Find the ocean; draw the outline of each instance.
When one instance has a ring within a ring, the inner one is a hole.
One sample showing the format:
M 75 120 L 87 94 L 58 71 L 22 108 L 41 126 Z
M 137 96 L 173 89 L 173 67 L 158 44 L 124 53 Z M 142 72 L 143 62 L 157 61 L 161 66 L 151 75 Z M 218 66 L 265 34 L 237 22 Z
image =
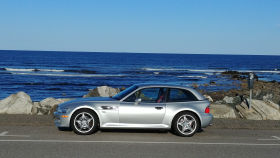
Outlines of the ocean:
M 63 98 L 77 98 L 87 94 L 88 89 L 92 89 L 98 86 L 106 85 L 114 87 L 127 87 L 136 83 L 166 83 L 189 86 L 196 84 L 200 86 L 199 88 L 211 91 L 226 90 L 238 88 L 233 80 L 226 76 L 221 75 L 221 72 L 231 70 L 243 72 L 254 72 L 259 78 L 259 80 L 271 81 L 273 80 L 280 81 L 280 56 L 252 55 L 222 55 L 188 54 L 168 54 L 136 53 L 113 53 L 91 52 L 67 52 L 45 51 L 14 51 L 0 50 L 0 100 L 12 94 L 23 91 L 30 95 L 33 101 L 38 101 L 48 97 Z M 214 81 L 217 84 L 209 84 Z

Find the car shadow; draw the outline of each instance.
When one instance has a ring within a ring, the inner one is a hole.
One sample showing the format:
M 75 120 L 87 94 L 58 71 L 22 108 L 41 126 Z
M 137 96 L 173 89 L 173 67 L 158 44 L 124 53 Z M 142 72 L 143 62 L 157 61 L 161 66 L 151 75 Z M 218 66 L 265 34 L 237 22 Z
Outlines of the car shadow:
M 118 133 L 116 132 L 125 133 L 167 133 L 171 132 L 169 130 L 157 129 L 100 129 L 101 132 L 107 132 Z
M 175 134 L 172 130 L 164 129 L 99 129 L 100 132 L 109 133 L 166 133 L 164 134 L 170 133 L 176 135 L 176 132 Z M 67 132 L 71 132 L 74 131 L 70 128 L 58 128 L 59 131 Z M 202 133 L 205 131 L 202 129 L 200 129 L 196 132 L 198 133 Z
M 175 134 L 172 130 L 162 129 L 100 129 L 101 132 L 108 132 L 108 133 L 110 132 L 115 133 L 119 132 L 120 133 L 170 133 Z M 203 129 L 199 129 L 197 132 L 197 133 L 201 133 L 205 131 Z

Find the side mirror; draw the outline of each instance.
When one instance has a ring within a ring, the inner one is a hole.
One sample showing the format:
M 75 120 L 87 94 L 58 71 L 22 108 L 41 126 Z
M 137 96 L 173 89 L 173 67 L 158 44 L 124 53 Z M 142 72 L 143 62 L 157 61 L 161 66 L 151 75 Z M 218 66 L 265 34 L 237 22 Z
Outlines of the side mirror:
M 137 98 L 135 101 L 135 103 L 136 105 L 140 103 L 142 100 L 141 98 Z

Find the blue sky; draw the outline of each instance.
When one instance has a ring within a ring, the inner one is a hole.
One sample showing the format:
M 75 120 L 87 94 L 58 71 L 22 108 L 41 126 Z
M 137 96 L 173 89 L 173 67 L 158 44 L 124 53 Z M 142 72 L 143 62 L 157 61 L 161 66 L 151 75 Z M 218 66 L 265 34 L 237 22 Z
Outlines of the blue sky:
M 139 52 L 168 53 L 233 54 L 269 54 L 280 55 L 280 0 L 274 0 L 159 0 L 44 0 L 0 0 L 0 49 L 5 50 L 47 50 L 70 51 L 91 51 L 114 52 Z

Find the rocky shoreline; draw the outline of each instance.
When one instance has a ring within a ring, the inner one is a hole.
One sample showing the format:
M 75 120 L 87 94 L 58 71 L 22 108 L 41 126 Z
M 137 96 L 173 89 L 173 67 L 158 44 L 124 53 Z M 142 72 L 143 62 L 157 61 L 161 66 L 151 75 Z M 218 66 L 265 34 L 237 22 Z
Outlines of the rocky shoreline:
M 0 114 L 17 114 L 38 115 L 52 115 L 58 105 L 64 102 L 69 101 L 75 99 L 73 98 L 59 98 L 57 99 L 52 97 L 46 98 L 42 100 L 39 102 L 34 102 L 32 101 L 30 96 L 24 92 L 18 92 L 18 93 L 10 95 L 10 96 L 2 100 L 0 100 Z M 106 97 L 113 96 L 121 91 L 119 90 L 121 89 L 105 86 L 101 86 L 94 89 L 90 89 L 88 93 L 89 94 L 87 94 L 83 96 L 84 98 L 89 97 Z
M 280 83 L 273 81 L 270 82 L 264 81 L 255 80 L 252 105 L 249 110 L 248 105 L 249 91 L 247 87 L 246 73 L 241 73 L 234 71 L 228 71 L 221 74 L 226 75 L 234 80 L 239 80 L 240 82 L 239 89 L 234 89 L 227 91 L 208 92 L 203 90 L 199 90 L 197 86 L 192 86 L 206 96 L 212 104 L 210 105 L 211 111 L 215 118 L 239 119 L 254 120 L 280 120 Z M 23 92 L 19 92 L 10 96 L 0 101 L 0 114 L 17 114 L 40 115 L 51 115 L 56 108 L 58 104 L 71 100 L 71 98 L 65 99 L 47 98 L 39 102 L 32 102 L 32 101 L 29 95 Z M 120 89 L 106 86 L 101 86 L 94 89 L 89 90 L 88 94 L 87 94 L 82 97 L 93 97 L 98 96 L 105 97 L 112 96 L 120 92 Z M 209 84 L 215 84 L 214 82 Z
M 236 118 L 252 120 L 280 120 L 280 83 L 275 81 L 267 82 L 269 81 L 260 81 L 256 75 L 255 77 L 253 93 L 252 99 L 253 98 L 251 107 L 249 110 L 249 92 L 248 85 L 246 77 L 249 73 L 242 73 L 235 71 L 229 71 L 221 74 L 223 75 L 227 75 L 234 80 L 239 80 L 241 85 L 237 85 L 240 89 L 234 89 L 227 91 L 209 92 L 197 89 L 199 91 L 207 97 L 212 103 L 210 107 L 212 109 L 211 113 L 217 118 Z

